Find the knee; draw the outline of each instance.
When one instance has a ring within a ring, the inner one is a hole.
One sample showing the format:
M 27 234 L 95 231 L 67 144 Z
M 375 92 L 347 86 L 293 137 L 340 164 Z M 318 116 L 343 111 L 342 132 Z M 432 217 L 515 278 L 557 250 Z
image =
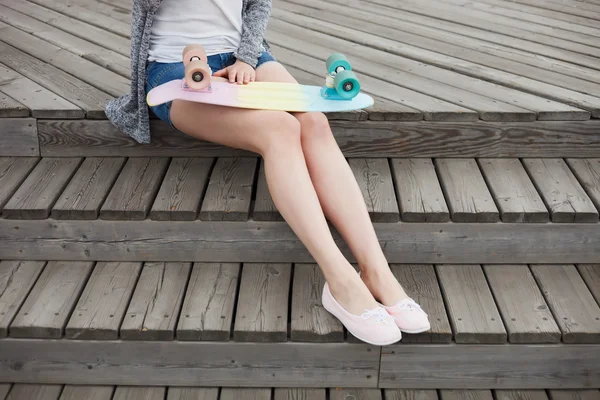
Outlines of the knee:
M 290 114 L 286 112 L 277 112 L 265 117 L 264 123 L 266 128 L 263 130 L 264 136 L 259 147 L 261 156 L 270 151 L 290 151 L 296 148 L 301 148 L 301 126 L 299 121 Z
M 317 112 L 312 112 L 308 113 L 300 114 L 296 117 L 300 121 L 301 127 L 301 135 L 303 141 L 321 139 L 328 139 L 333 138 L 333 136 L 328 119 L 323 113 Z

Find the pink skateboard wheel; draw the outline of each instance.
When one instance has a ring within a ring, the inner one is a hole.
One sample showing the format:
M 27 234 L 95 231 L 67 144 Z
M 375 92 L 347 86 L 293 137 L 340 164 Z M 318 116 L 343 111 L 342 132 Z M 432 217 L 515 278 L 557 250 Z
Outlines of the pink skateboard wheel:
M 183 62 L 186 67 L 190 62 L 195 61 L 202 61 L 205 63 L 209 62 L 205 51 L 201 45 L 195 44 L 190 44 L 192 45 L 187 45 L 184 49 L 182 53 Z
M 202 90 L 208 88 L 210 85 L 210 68 L 206 62 L 202 61 L 195 60 L 188 63 L 185 67 L 185 81 L 188 87 L 194 90 Z

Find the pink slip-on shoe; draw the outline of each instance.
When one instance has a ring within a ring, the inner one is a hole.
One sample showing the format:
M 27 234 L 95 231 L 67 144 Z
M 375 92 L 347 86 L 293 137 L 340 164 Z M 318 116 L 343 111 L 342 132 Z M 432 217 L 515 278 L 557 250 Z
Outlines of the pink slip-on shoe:
M 393 306 L 387 306 L 381 305 L 394 319 L 399 329 L 403 332 L 414 334 L 424 332 L 430 330 L 430 324 L 428 316 L 414 300 L 410 298 L 406 298 Z
M 322 296 L 322 302 L 325 309 L 341 321 L 347 330 L 360 340 L 369 344 L 381 346 L 392 344 L 401 340 L 401 333 L 394 320 L 382 306 L 371 310 L 367 310 L 361 315 L 355 315 L 350 313 L 346 310 L 336 301 L 331 292 L 327 283 L 325 283 Z

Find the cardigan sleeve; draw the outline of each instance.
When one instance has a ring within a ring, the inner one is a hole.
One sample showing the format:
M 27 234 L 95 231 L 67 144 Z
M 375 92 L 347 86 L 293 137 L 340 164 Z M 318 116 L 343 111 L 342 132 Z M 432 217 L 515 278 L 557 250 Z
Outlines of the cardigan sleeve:
M 263 49 L 264 34 L 271 14 L 272 0 L 248 0 L 243 20 L 241 44 L 238 50 L 234 55 L 240 60 L 249 64 L 255 68 Z

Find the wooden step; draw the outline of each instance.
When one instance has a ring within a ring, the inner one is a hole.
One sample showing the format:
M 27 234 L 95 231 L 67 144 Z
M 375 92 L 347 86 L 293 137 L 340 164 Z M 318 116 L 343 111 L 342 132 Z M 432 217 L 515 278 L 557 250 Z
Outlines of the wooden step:
M 401 343 L 381 348 L 359 342 L 346 332 L 341 324 L 321 306 L 321 293 L 324 279 L 316 264 L 245 263 L 239 264 L 200 263 L 34 262 L 2 261 L 0 267 L 0 333 L 0 382 L 30 382 L 88 384 L 159 385 L 230 384 L 259 387 L 270 386 L 428 388 L 590 388 L 600 381 L 600 307 L 593 296 L 600 291 L 597 265 L 448 265 L 392 265 L 392 270 L 409 295 L 421 304 L 431 321 L 432 330 L 419 334 L 404 334 Z M 482 367 L 473 370 L 473 362 Z

